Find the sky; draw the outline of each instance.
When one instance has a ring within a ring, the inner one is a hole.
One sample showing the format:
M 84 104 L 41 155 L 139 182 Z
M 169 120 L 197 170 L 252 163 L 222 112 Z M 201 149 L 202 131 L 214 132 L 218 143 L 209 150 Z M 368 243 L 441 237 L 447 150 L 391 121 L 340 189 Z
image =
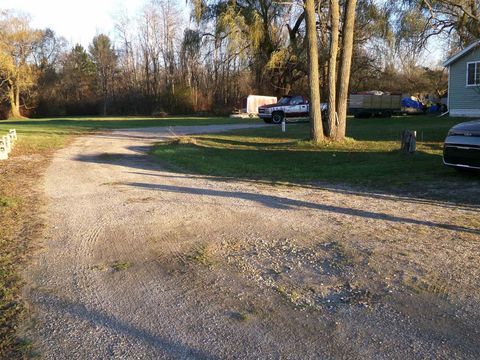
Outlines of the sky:
M 145 3 L 145 0 L 76 0 L 78 1 L 64 0 L 0 0 L 0 9 L 8 9 L 19 10 L 30 15 L 32 20 L 32 27 L 41 29 L 50 28 L 58 35 L 65 37 L 71 44 L 80 43 L 86 47 L 91 41 L 96 34 L 103 33 L 113 37 L 114 21 L 115 14 L 127 11 L 129 15 L 134 15 L 139 8 Z M 177 0 L 184 6 L 186 0 Z

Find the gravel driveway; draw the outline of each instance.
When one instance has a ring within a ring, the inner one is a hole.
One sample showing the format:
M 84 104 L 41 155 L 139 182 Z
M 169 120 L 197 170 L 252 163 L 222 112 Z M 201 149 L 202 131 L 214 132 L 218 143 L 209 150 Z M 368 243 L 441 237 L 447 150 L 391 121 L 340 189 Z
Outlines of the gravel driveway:
M 360 191 L 333 186 L 274 186 L 260 183 L 199 176 L 168 171 L 151 161 L 146 153 L 151 143 L 171 136 L 193 133 L 222 131 L 246 126 L 219 126 L 136 129 L 83 137 L 56 154 L 45 176 L 48 227 L 42 249 L 27 273 L 27 296 L 32 307 L 32 320 L 27 335 L 32 337 L 44 359 L 168 359 L 172 358 L 231 359 L 299 359 L 320 358 L 371 359 L 394 358 L 480 359 L 480 228 L 479 207 Z

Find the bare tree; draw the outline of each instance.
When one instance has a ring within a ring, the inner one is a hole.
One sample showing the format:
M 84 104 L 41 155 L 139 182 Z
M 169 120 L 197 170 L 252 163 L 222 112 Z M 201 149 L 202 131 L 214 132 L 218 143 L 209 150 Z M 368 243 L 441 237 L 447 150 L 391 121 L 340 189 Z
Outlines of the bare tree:
M 475 40 L 480 38 L 480 2 L 476 0 L 406 0 L 408 4 L 412 4 L 427 12 L 427 22 L 429 26 L 425 28 L 426 38 L 444 33 L 455 36 L 458 40 L 459 46 L 462 47 Z
M 176 55 L 176 45 L 179 41 L 179 33 L 178 31 L 180 23 L 180 11 L 178 7 L 178 2 L 171 0 L 156 0 L 155 4 L 159 9 L 161 25 L 161 32 L 160 36 L 162 40 L 160 45 L 160 49 L 163 60 L 165 75 L 165 82 L 168 89 L 173 96 L 175 92 Z
M 54 31 L 48 28 L 38 34 L 40 35 L 37 41 L 34 45 L 33 59 L 36 67 L 42 70 L 49 67 L 54 67 L 58 66 L 59 61 L 61 54 L 65 51 L 67 46 L 67 42 L 65 38 L 56 35 Z
M 131 19 L 126 12 L 118 14 L 115 26 L 116 34 L 121 45 L 120 48 L 118 61 L 123 75 L 123 87 L 129 92 L 134 92 L 138 85 L 137 51 L 135 39 L 135 29 L 133 29 Z
M 158 98 L 159 93 L 160 73 L 160 51 L 159 38 L 160 28 L 158 11 L 152 1 L 144 6 L 140 15 L 137 20 L 138 26 L 137 30 L 139 46 L 141 53 L 141 60 L 140 60 L 143 71 L 142 76 L 144 93 L 147 99 Z
M 198 109 L 198 89 L 200 81 L 200 70 L 199 72 L 200 65 L 201 43 L 201 37 L 198 31 L 189 29 L 185 31 L 181 49 L 181 55 L 180 55 L 183 78 L 187 85 L 192 91 L 194 98 L 193 102 L 195 111 Z

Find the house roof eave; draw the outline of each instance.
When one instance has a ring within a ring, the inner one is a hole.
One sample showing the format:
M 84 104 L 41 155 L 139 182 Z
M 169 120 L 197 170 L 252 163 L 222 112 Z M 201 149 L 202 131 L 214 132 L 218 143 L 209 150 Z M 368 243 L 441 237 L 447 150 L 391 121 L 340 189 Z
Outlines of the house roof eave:
M 443 65 L 444 67 L 448 67 L 449 66 L 456 61 L 465 55 L 469 52 L 474 48 L 479 45 L 480 45 L 480 39 L 479 39 L 468 46 L 445 61 Z

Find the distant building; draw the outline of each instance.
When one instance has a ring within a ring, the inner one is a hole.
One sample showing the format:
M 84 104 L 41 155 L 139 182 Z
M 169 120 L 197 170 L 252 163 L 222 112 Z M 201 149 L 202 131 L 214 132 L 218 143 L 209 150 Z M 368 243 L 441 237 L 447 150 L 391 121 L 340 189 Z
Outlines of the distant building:
M 480 117 L 480 39 L 473 43 L 447 60 L 443 65 L 449 69 L 448 107 L 450 112 L 450 116 L 457 116 Z

